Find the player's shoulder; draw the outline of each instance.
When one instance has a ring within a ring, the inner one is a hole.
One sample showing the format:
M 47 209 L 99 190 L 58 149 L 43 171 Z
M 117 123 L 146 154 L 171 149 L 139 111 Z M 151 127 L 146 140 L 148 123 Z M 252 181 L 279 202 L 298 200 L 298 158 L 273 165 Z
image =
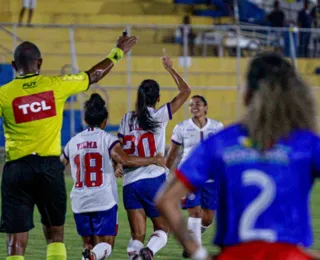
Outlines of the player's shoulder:
M 293 142 L 298 143 L 296 142 L 300 141 L 304 143 L 308 143 L 311 145 L 315 144 L 316 143 L 318 144 L 320 141 L 320 136 L 316 133 L 312 131 L 305 129 L 299 129 L 297 130 L 296 130 L 291 133 L 291 137 L 290 139 L 295 141 Z
M 124 115 L 122 118 L 121 123 L 124 123 L 129 121 L 132 116 L 134 112 L 132 111 L 130 111 L 125 114 Z
M 84 135 L 88 133 L 88 129 L 86 129 L 82 131 L 73 136 L 69 141 L 69 143 L 71 143 L 80 139 L 83 139 Z
M 224 127 L 223 123 L 214 119 L 210 118 L 208 118 L 208 119 L 210 123 L 210 125 L 213 125 L 214 126 L 223 128 Z
M 175 126 L 177 129 L 182 129 L 190 125 L 189 119 L 185 120 L 179 123 Z
M 115 135 L 111 133 L 107 132 L 103 130 L 100 131 L 102 131 L 102 135 L 107 139 L 111 139 L 112 140 L 117 139 L 119 138 Z

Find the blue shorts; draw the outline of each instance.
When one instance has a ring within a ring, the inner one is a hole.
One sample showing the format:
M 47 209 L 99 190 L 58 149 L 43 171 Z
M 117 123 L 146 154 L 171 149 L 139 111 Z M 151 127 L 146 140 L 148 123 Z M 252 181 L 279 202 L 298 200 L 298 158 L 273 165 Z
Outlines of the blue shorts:
M 115 206 L 108 210 L 104 211 L 93 212 L 83 213 L 74 213 L 74 217 L 77 229 L 78 234 L 83 237 L 95 235 L 98 236 L 116 236 L 118 231 L 118 225 L 117 216 L 118 208 L 116 204 Z
M 157 193 L 159 189 L 166 180 L 166 174 L 162 174 L 161 176 L 154 178 L 144 179 L 134 182 L 123 187 L 123 196 L 124 206 L 126 210 L 140 209 L 144 209 L 146 215 L 150 218 L 155 218 L 160 216 L 160 215 L 156 208 L 154 204 L 154 200 Z
M 203 209 L 214 210 L 216 210 L 217 204 L 217 187 L 216 182 L 208 182 L 210 183 L 205 183 L 204 187 L 195 193 L 190 193 L 183 199 L 182 200 L 181 205 L 183 209 L 193 208 L 199 206 Z

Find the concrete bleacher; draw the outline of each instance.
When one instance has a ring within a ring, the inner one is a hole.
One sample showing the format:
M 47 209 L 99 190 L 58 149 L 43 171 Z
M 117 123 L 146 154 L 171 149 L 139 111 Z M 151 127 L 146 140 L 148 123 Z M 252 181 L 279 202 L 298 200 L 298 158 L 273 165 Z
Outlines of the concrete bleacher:
M 169 55 L 173 56 L 174 63 L 178 71 L 187 76 L 190 86 L 215 87 L 215 89 L 195 89 L 192 94 L 200 94 L 206 96 L 209 101 L 209 116 L 220 120 L 226 124 L 237 118 L 238 101 L 241 97 L 241 93 L 236 92 L 237 80 L 237 63 L 235 58 L 225 57 L 221 58 L 211 57 L 193 57 L 187 72 L 183 66 L 183 60 L 178 58 L 181 52 L 181 46 L 165 40 L 174 34 L 174 30 L 180 25 L 183 16 L 188 10 L 188 6 L 174 5 L 171 0 L 107 0 L 91 0 L 89 5 L 87 0 L 42 0 L 38 3 L 33 22 L 44 24 L 91 24 L 108 25 L 123 24 L 123 27 L 111 28 L 75 28 L 74 33 L 76 56 L 77 62 L 80 70 L 86 70 L 106 56 L 108 51 L 113 47 L 116 39 L 127 24 L 138 25 L 148 24 L 156 25 L 152 28 L 132 28 L 132 34 L 139 36 L 139 43 L 134 49 L 130 61 L 126 58 L 115 67 L 111 74 L 102 80 L 99 84 L 106 87 L 108 94 L 108 103 L 110 111 L 110 124 L 115 125 L 119 123 L 123 115 L 127 110 L 128 100 L 131 100 L 131 108 L 133 108 L 136 96 L 136 88 L 144 78 L 152 78 L 158 81 L 161 86 L 169 88 L 161 90 L 161 103 L 170 100 L 176 92 L 173 81 L 163 68 L 160 58 L 162 54 L 162 49 L 166 48 Z M 27 40 L 36 42 L 43 54 L 44 59 L 42 73 L 48 75 L 56 75 L 61 73 L 61 67 L 72 64 L 71 59 L 70 32 L 68 28 L 17 27 L 18 40 Z M 0 31 L 0 51 L 2 62 L 8 63 L 12 60 L 13 40 L 12 34 L 14 33 L 12 26 L 6 26 L 7 32 Z M 0 0 L 0 5 L 4 8 L 0 10 L 0 21 L 11 22 L 16 22 L 21 3 L 21 0 Z M 300 59 L 298 63 L 298 68 L 306 80 L 314 86 L 320 86 L 319 76 L 313 73 L 319 61 Z M 70 104 L 66 104 L 65 119 L 63 130 L 63 142 L 69 138 L 70 130 Z M 168 125 L 167 140 L 169 140 L 174 125 L 184 119 L 184 111 L 180 110 L 174 118 L 173 122 Z M 211 25 L 216 20 L 202 17 L 192 17 L 193 24 Z M 82 106 L 80 98 L 74 105 L 76 109 L 76 131 L 81 128 L 80 114 L 79 110 Z M 240 63 L 241 67 L 242 88 L 245 83 L 244 79 L 248 58 L 243 58 Z M 175 25 L 170 29 L 158 29 L 158 24 Z M 129 83 L 134 87 L 129 94 L 126 89 Z M 232 19 L 226 18 L 219 21 L 223 23 L 229 23 Z M 128 67 L 132 71 L 128 76 Z M 320 99 L 320 93 L 315 96 Z

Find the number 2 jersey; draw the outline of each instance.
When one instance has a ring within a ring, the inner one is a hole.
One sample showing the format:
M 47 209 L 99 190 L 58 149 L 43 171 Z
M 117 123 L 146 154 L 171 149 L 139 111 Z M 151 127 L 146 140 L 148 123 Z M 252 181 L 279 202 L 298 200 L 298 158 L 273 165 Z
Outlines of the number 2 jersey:
M 188 158 L 176 171 L 176 175 L 189 189 L 194 190 L 200 189 L 207 179 L 211 178 L 217 181 L 219 185 L 217 215 L 217 230 L 215 240 L 215 244 L 222 246 L 234 245 L 243 242 L 255 240 L 260 240 L 272 242 L 281 242 L 308 247 L 313 243 L 309 202 L 310 192 L 315 178 L 320 176 L 320 140 L 314 133 L 304 130 L 295 130 L 286 138 L 281 139 L 270 149 L 263 153 L 253 148 L 246 129 L 241 124 L 235 124 L 210 137 L 194 149 Z
M 127 113 L 123 118 L 120 125 L 118 135 L 122 140 L 124 151 L 128 154 L 143 157 L 152 157 L 159 153 L 165 154 L 165 133 L 168 122 L 172 117 L 170 103 L 168 103 L 156 110 L 150 107 L 148 107 L 150 115 L 155 121 L 159 123 L 159 126 L 154 133 L 142 130 L 137 123 L 136 119 L 132 120 L 132 112 Z M 133 168 L 124 168 L 123 184 L 124 186 L 142 179 L 155 178 L 165 173 L 165 168 L 155 165 L 150 165 L 148 166 Z
M 117 185 L 110 153 L 113 147 L 120 142 L 117 137 L 110 134 L 99 128 L 90 128 L 73 137 L 64 148 L 63 154 L 65 158 L 69 160 L 74 186 L 70 194 L 73 213 L 80 213 L 102 211 L 110 209 L 118 203 Z

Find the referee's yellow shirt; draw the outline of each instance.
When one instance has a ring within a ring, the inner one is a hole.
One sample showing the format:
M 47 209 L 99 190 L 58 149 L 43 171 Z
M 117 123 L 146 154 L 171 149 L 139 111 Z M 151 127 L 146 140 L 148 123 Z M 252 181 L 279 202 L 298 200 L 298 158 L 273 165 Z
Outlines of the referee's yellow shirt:
M 0 115 L 4 120 L 4 130 L 6 141 L 6 151 L 7 161 L 15 160 L 30 154 L 37 154 L 41 156 L 59 156 L 61 153 L 61 132 L 63 117 L 63 111 L 65 102 L 68 97 L 88 89 L 89 85 L 89 76 L 84 72 L 78 74 L 59 76 L 44 76 L 35 74 L 19 77 L 4 86 L 0 87 Z

